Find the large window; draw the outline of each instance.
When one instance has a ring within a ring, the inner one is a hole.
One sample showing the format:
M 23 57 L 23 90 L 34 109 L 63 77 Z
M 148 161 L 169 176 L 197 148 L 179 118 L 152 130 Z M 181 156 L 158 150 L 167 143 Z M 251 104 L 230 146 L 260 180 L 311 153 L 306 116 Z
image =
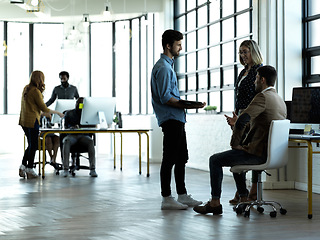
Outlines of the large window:
M 304 61 L 303 70 L 303 86 L 320 86 L 320 36 L 319 32 L 320 24 L 320 1 L 316 0 L 303 0 L 303 22 L 304 32 L 303 34 L 304 38 L 303 45 L 304 43 L 303 54 Z
M 205 101 L 209 105 L 217 106 L 217 111 L 234 111 L 234 83 L 238 74 L 238 69 L 243 67 L 238 60 L 238 49 L 239 45 L 243 40 L 252 38 L 252 0 L 222 0 L 218 1 L 196 0 L 175 0 L 175 29 L 180 31 L 184 34 L 183 47 L 184 49 L 176 61 L 176 68 L 180 93 L 185 99 L 192 100 Z M 195 110 L 188 110 L 188 112 L 195 112 Z

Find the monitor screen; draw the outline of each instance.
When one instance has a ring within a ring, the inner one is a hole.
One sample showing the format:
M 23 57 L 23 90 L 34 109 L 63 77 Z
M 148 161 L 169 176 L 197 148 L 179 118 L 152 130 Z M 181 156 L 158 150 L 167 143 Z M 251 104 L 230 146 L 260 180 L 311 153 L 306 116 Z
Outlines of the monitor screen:
M 55 110 L 62 113 L 67 110 L 70 110 L 75 108 L 76 104 L 76 100 L 74 99 L 57 99 L 56 101 Z M 60 123 L 61 118 L 60 117 L 59 115 L 55 114 L 53 114 L 51 121 L 52 124 L 56 123 Z
M 80 124 L 83 125 L 95 125 L 99 124 L 101 125 L 106 123 L 100 121 L 106 121 L 107 125 L 110 126 L 112 124 L 115 111 L 116 99 L 111 97 L 86 97 L 88 98 L 84 98 L 83 107 L 82 111 Z
M 293 88 L 291 107 L 291 112 L 290 117 L 291 123 L 301 123 L 320 124 L 320 87 L 300 87 L 298 88 Z

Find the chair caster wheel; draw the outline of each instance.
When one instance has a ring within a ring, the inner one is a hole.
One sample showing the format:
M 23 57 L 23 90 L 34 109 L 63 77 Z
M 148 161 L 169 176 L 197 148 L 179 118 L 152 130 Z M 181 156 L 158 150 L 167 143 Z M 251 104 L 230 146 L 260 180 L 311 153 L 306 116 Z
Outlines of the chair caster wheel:
M 263 213 L 264 212 L 264 208 L 262 207 L 258 207 L 257 210 L 259 213 Z
M 76 174 L 73 172 L 70 174 L 74 177 Z
M 59 171 L 58 172 L 57 170 L 56 175 L 59 175 Z
M 249 219 L 250 214 L 250 210 L 244 212 L 244 217 L 248 217 Z
M 287 210 L 283 208 L 280 208 L 280 212 L 283 216 L 284 215 L 287 213 Z
M 236 210 L 237 215 L 240 215 L 244 212 L 243 211 L 242 207 L 238 206 L 240 207 L 235 207 L 235 212 Z
M 272 211 L 271 213 L 270 211 L 270 217 L 275 218 L 277 216 L 277 212 L 276 211 Z

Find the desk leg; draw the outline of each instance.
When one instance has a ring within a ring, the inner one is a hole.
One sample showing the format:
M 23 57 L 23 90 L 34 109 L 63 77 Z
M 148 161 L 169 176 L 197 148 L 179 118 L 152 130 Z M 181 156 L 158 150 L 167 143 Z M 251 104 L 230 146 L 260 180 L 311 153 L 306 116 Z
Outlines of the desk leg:
M 114 169 L 116 169 L 116 142 L 115 133 L 113 133 L 114 141 L 113 152 L 114 150 Z
M 141 176 L 141 134 L 142 133 L 138 132 L 139 138 L 139 173 Z
M 149 137 L 148 133 L 145 133 L 147 137 L 147 177 L 149 177 L 150 176 L 149 171 Z
M 313 154 L 312 143 L 309 141 L 307 142 L 308 146 L 308 218 L 311 219 L 312 217 L 312 170 L 313 158 Z
M 42 151 L 43 155 L 42 164 L 42 177 L 44 180 L 45 176 L 45 169 L 46 161 L 45 163 L 46 159 L 46 150 L 45 145 L 46 137 L 48 133 L 44 133 L 42 141 Z M 40 160 L 39 163 L 40 165 Z
M 38 175 L 40 176 L 41 174 L 41 141 L 40 136 L 39 134 L 38 141 L 38 145 L 39 159 Z
M 120 132 L 120 139 L 121 143 L 120 158 L 120 169 L 122 172 L 122 168 L 123 156 L 123 145 L 122 132 Z

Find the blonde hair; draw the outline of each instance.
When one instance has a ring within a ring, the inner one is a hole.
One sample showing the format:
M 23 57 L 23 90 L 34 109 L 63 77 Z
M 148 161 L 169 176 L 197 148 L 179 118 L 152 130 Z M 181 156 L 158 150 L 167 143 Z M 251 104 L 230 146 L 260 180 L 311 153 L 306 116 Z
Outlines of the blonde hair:
M 38 90 L 39 89 L 41 93 L 45 90 L 45 86 L 44 81 L 45 77 L 43 73 L 43 72 L 36 70 L 37 71 L 33 71 L 30 76 L 30 80 L 29 83 L 25 89 L 24 94 L 24 98 L 25 98 L 30 89 L 31 86 L 35 86 Z
M 247 47 L 250 51 L 253 63 L 255 64 L 253 65 L 258 65 L 262 64 L 263 60 L 262 54 L 258 45 L 254 40 L 244 40 L 241 44 L 239 48 L 245 46 L 243 47 Z M 241 57 L 241 55 L 239 55 L 239 59 L 241 64 L 245 66 L 245 64 Z

